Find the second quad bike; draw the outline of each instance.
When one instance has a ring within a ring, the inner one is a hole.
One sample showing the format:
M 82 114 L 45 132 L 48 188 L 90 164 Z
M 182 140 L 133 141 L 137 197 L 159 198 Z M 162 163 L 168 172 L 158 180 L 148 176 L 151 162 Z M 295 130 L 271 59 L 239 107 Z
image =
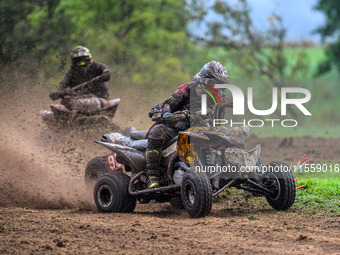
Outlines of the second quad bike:
M 153 200 L 157 202 L 169 202 L 174 208 L 184 208 L 192 218 L 204 217 L 209 214 L 212 208 L 213 198 L 229 187 L 234 187 L 248 191 L 257 196 L 264 196 L 270 205 L 277 210 L 287 210 L 292 206 L 295 200 L 296 189 L 293 175 L 290 169 L 284 162 L 274 161 L 264 165 L 260 156 L 261 146 L 257 145 L 253 150 L 245 150 L 244 139 L 250 129 L 246 127 L 238 127 L 230 129 L 222 126 L 213 127 L 204 119 L 192 115 L 191 118 L 198 118 L 201 124 L 181 132 L 163 146 L 162 153 L 160 187 L 147 189 L 145 150 L 147 146 L 147 131 L 137 131 L 125 136 L 119 133 L 112 133 L 103 135 L 100 141 L 95 142 L 111 150 L 110 154 L 92 159 L 88 164 L 85 171 L 85 181 L 87 186 L 94 189 L 94 199 L 99 212 L 117 212 L 128 213 L 134 210 L 137 202 L 142 203 L 147 203 Z M 188 118 L 188 112 L 176 112 L 173 117 L 179 119 Z M 210 116 L 213 117 L 219 109 L 214 109 Z
M 50 98 L 53 100 L 62 99 L 61 104 L 51 104 L 50 106 L 51 110 L 41 110 L 40 113 L 44 122 L 45 122 L 48 127 L 52 129 L 56 127 L 62 128 L 69 127 L 73 128 L 75 127 L 82 126 L 103 125 L 108 126 L 115 114 L 120 102 L 120 98 L 105 100 L 108 107 L 104 108 L 103 109 L 101 99 L 93 95 L 81 93 L 84 88 L 83 83 L 73 88 L 60 92 L 55 92 L 50 94 Z

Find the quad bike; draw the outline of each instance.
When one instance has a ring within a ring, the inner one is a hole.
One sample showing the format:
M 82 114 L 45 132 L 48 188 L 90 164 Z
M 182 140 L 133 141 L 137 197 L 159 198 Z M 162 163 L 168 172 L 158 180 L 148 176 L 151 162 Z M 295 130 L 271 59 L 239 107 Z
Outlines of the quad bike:
M 260 156 L 260 144 L 251 150 L 244 150 L 244 137 L 250 131 L 245 127 L 239 127 L 231 129 L 222 126 L 214 127 L 210 126 L 211 121 L 203 119 L 198 116 L 191 115 L 191 120 L 195 118 L 201 124 L 180 133 L 174 138 L 168 141 L 162 148 L 160 187 L 147 189 L 145 151 L 147 146 L 146 131 L 136 131 L 125 137 L 119 133 L 112 133 L 103 135 L 100 141 L 94 141 L 107 148 L 113 152 L 105 156 L 92 159 L 88 164 L 85 171 L 85 182 L 90 189 L 94 186 L 94 199 L 99 212 L 121 212 L 126 213 L 134 211 L 137 202 L 146 204 L 152 200 L 158 202 L 169 202 L 174 208 L 183 208 L 194 218 L 203 217 L 209 214 L 212 206 L 213 198 L 229 187 L 234 187 L 248 191 L 257 196 L 264 196 L 272 207 L 277 210 L 287 210 L 293 205 L 296 192 L 294 179 L 291 171 L 285 163 L 277 161 L 264 165 Z M 172 118 L 181 118 L 188 117 L 188 112 L 176 112 Z M 227 170 L 210 172 L 205 170 L 213 167 Z M 209 115 L 213 118 L 216 114 L 217 108 Z
M 62 127 L 60 128 L 97 125 L 103 125 L 108 126 L 114 116 L 120 102 L 120 98 L 109 100 L 105 103 L 109 106 L 104 108 L 103 109 L 101 99 L 93 95 L 82 93 L 83 86 L 82 84 L 70 89 L 59 92 L 50 93 L 51 100 L 55 100 L 62 98 L 61 104 L 51 104 L 50 106 L 51 110 L 41 110 L 40 113 L 43 120 L 49 128 Z

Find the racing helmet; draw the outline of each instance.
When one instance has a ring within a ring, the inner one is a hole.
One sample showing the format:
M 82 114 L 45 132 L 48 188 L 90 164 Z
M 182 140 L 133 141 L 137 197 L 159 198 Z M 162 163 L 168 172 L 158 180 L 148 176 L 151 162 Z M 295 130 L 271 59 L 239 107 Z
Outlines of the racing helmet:
M 71 57 L 72 65 L 77 66 L 84 66 L 88 65 L 91 61 L 92 55 L 91 57 L 91 53 L 89 49 L 83 46 L 77 46 L 76 48 L 72 50 L 71 55 Z
M 229 77 L 226 68 L 220 63 L 216 61 L 210 61 L 210 62 L 205 64 L 202 68 L 200 72 L 200 74 L 204 76 L 207 80 L 208 79 L 212 80 L 218 83 L 225 83 L 229 84 Z

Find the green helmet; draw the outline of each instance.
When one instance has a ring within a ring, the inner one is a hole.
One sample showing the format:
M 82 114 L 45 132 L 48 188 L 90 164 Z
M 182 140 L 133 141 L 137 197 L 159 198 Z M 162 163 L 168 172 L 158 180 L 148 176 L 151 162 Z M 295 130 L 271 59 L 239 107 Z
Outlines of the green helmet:
M 77 46 L 76 48 L 72 50 L 71 55 L 71 57 L 72 65 L 79 66 L 85 66 L 91 62 L 91 53 L 89 49 L 83 46 Z

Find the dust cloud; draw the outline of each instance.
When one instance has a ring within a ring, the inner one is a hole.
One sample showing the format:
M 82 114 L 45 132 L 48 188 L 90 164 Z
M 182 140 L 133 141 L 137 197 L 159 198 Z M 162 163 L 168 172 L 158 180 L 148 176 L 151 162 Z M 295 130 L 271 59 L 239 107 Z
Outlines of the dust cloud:
M 48 97 L 48 91 L 35 91 L 31 92 L 17 92 L 6 95 L 1 95 L 0 124 L 1 133 L 0 138 L 0 203 L 6 205 L 17 205 L 35 208 L 88 208 L 93 206 L 91 192 L 86 191 L 84 185 L 84 170 L 88 161 L 94 157 L 108 154 L 108 151 L 93 143 L 94 139 L 100 139 L 101 135 L 100 130 L 67 130 L 48 130 L 41 118 L 39 112 L 51 103 Z

